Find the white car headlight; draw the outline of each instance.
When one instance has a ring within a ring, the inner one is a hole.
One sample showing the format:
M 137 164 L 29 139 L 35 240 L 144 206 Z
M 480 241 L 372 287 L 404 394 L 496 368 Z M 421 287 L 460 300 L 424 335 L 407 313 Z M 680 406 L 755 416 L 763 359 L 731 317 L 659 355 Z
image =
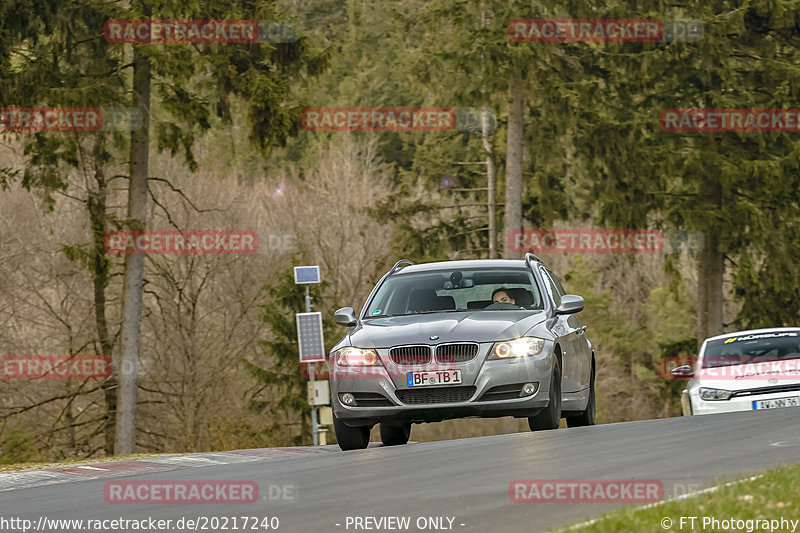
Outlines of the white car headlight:
M 702 400 L 711 401 L 716 401 L 727 400 L 731 398 L 732 392 L 727 390 L 708 388 L 699 388 L 699 395 Z
M 514 340 L 496 343 L 492 348 L 488 359 L 504 359 L 517 358 L 536 355 L 540 354 L 544 346 L 544 339 L 532 337 L 523 337 Z
M 365 366 L 383 366 L 375 351 L 371 349 L 362 349 L 354 347 L 344 347 L 334 352 L 336 364 L 339 366 L 360 367 Z

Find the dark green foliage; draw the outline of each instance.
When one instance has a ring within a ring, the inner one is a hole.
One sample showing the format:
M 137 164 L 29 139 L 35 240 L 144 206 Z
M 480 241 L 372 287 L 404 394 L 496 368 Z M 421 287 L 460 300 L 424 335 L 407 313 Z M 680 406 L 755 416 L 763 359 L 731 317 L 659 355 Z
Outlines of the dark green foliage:
M 743 305 L 735 323 L 737 327 L 795 324 L 800 316 L 796 270 L 800 244 L 795 237 L 800 196 L 800 175 L 797 171 L 799 144 L 796 133 L 674 133 L 661 131 L 658 115 L 665 108 L 796 108 L 800 89 L 800 52 L 794 22 L 800 13 L 795 3 L 754 1 L 741 8 L 737 2 L 700 3 L 681 13 L 662 12 L 660 16 L 701 20 L 706 32 L 698 43 L 605 44 L 588 57 L 596 74 L 605 73 L 602 79 L 587 80 L 593 87 L 594 104 L 585 106 L 576 144 L 585 160 L 596 170 L 596 179 L 590 185 L 604 223 L 612 227 L 644 227 L 654 216 L 673 226 L 719 237 L 719 249 L 734 272 L 734 295 Z M 633 16 L 633 10 L 621 16 Z
M 287 419 L 300 416 L 301 432 L 292 432 L 292 444 L 307 444 L 311 443 L 310 408 L 306 399 L 307 369 L 303 369 L 299 360 L 295 313 L 305 312 L 305 286 L 294 284 L 293 271 L 289 269 L 280 275 L 277 282 L 266 288 L 272 301 L 262 306 L 261 319 L 267 326 L 270 340 L 261 341 L 261 347 L 271 364 L 264 369 L 245 360 L 246 369 L 260 384 L 259 391 L 250 402 L 250 409 L 269 418 L 270 432 L 274 435 L 280 433 L 281 418 L 276 416 L 280 411 Z M 333 323 L 332 317 L 323 315 L 323 332 L 327 348 L 332 347 L 341 334 L 341 329 Z M 313 311 L 321 307 L 321 296 L 325 291 L 328 283 L 309 285 Z
M 17 464 L 36 461 L 40 459 L 36 443 L 35 436 L 24 430 L 17 428 L 6 428 L 3 434 L 2 444 L 0 446 L 0 464 Z

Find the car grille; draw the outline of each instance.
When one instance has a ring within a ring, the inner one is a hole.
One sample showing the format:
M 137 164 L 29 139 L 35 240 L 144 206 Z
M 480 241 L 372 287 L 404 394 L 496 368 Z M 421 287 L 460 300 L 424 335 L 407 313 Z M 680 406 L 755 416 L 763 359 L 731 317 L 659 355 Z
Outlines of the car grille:
M 392 362 L 398 365 L 424 365 L 430 363 L 431 359 L 431 351 L 430 346 L 424 345 L 415 345 L 413 346 L 405 346 L 395 347 L 390 349 L 390 358 Z
M 474 394 L 476 390 L 476 386 L 466 386 L 454 387 L 436 387 L 416 389 L 409 389 L 397 390 L 396 393 L 401 402 L 405 404 L 424 404 L 447 403 L 461 402 L 469 400 Z
M 789 392 L 800 391 L 800 384 L 787 384 L 776 386 L 764 387 L 733 392 L 731 397 L 740 397 L 785 392 Z
M 456 363 L 469 361 L 477 355 L 478 351 L 478 345 L 474 343 L 464 343 L 460 344 L 444 344 L 436 347 L 436 358 L 439 363 Z

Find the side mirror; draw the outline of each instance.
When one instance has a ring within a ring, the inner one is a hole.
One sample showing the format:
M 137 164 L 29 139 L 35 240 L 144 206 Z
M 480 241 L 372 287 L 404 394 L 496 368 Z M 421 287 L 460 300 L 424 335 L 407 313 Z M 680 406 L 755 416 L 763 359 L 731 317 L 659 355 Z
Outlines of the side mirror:
M 687 364 L 676 367 L 669 372 L 673 377 L 681 379 L 687 379 L 693 377 L 694 375 L 693 371 L 691 366 Z
M 584 299 L 580 296 L 570 294 L 562 296 L 560 305 L 556 308 L 555 313 L 558 315 L 567 315 L 577 313 L 584 309 Z
M 339 325 L 351 327 L 357 325 L 357 320 L 355 316 L 354 311 L 352 307 L 343 307 L 334 312 L 334 321 Z

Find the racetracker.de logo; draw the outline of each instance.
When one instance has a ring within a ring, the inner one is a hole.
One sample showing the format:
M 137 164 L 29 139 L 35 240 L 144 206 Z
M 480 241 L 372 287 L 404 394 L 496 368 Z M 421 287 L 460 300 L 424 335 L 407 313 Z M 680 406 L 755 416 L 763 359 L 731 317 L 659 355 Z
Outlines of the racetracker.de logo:
M 516 253 L 532 252 L 537 253 L 557 252 L 574 253 L 654 253 L 662 251 L 664 247 L 664 238 L 661 230 L 624 230 L 602 229 L 550 229 L 546 230 L 512 230 L 509 234 L 509 248 Z
M 694 377 L 699 380 L 710 381 L 714 380 L 727 381 L 731 380 L 736 381 L 773 382 L 784 381 L 797 382 L 800 378 L 800 359 L 761 361 L 753 361 L 747 356 L 720 356 L 704 359 L 702 367 L 698 369 Z
M 457 129 L 456 112 L 451 108 L 399 108 L 306 108 L 301 113 L 301 125 L 303 129 L 313 131 L 448 131 Z
M 104 484 L 104 498 L 106 503 L 115 504 L 252 504 L 259 500 L 259 486 L 253 481 L 109 481 Z
M 714 109 L 690 108 L 688 109 L 666 109 L 660 112 L 660 125 L 663 131 L 670 132 L 800 132 L 800 109 L 763 109 L 759 108 L 747 109 Z
M 691 378 L 688 375 L 676 376 L 671 373 L 674 369 L 688 364 L 694 370 L 698 358 L 695 356 L 668 356 L 661 359 L 659 367 L 660 374 L 664 379 L 669 381 L 682 379 L 687 380 Z
M 663 483 L 659 480 L 602 480 L 580 479 L 575 480 L 555 479 L 548 480 L 514 480 L 509 485 L 508 493 L 512 502 L 521 503 L 527 502 L 534 503 L 550 502 L 565 503 L 587 503 L 591 502 L 602 503 L 648 503 L 661 501 L 664 496 L 664 490 Z
M 255 20 L 109 20 L 104 25 L 104 36 L 109 43 L 246 43 L 255 42 L 258 38 L 258 26 Z
M 5 379 L 103 379 L 109 377 L 111 373 L 111 360 L 108 356 L 90 355 L 58 356 L 16 355 L 2 355 L 0 359 L 0 378 Z
M 104 37 L 108 43 L 148 43 L 152 44 L 187 43 L 251 43 L 258 42 L 285 43 L 297 41 L 297 37 L 293 28 L 282 21 L 251 20 L 127 20 L 116 19 L 107 21 L 104 25 Z
M 103 126 L 103 114 L 99 108 L 1 108 L 0 113 L 0 132 L 8 131 L 23 132 L 62 131 L 99 131 Z
M 54 107 L 26 108 L 10 107 L 0 109 L 0 133 L 7 132 L 40 132 L 49 131 L 56 132 L 79 131 L 133 131 L 141 128 L 143 124 L 143 116 L 141 110 L 134 108 L 58 108 Z
M 508 32 L 510 40 L 521 42 L 697 42 L 703 37 L 703 25 L 697 21 L 689 20 L 637 19 L 579 19 L 557 18 L 542 18 L 538 19 L 514 19 L 509 23 Z
M 180 231 L 175 230 L 151 231 L 120 230 L 106 233 L 104 243 L 106 252 L 110 254 L 253 254 L 257 252 L 259 247 L 259 238 L 257 233 L 253 231 L 219 230 L 202 230 Z

